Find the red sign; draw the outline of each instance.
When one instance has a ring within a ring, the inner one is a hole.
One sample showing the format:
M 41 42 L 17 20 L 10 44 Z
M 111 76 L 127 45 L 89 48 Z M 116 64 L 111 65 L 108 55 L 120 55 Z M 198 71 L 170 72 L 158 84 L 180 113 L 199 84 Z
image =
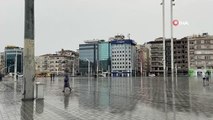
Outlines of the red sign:
M 173 20 L 172 24 L 175 26 L 178 26 L 179 25 L 179 21 L 177 20 Z

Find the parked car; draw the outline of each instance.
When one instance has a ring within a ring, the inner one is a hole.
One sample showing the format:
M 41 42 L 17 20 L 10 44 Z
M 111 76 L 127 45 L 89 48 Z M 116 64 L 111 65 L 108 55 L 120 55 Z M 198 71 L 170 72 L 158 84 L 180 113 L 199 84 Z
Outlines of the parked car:
M 149 77 L 155 77 L 155 74 L 149 74 Z

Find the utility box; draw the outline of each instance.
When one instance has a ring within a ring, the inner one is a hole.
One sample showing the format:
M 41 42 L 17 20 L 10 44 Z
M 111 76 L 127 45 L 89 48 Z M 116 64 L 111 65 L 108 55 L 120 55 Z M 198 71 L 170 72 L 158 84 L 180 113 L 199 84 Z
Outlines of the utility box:
M 44 84 L 40 82 L 36 82 L 36 99 L 44 99 Z

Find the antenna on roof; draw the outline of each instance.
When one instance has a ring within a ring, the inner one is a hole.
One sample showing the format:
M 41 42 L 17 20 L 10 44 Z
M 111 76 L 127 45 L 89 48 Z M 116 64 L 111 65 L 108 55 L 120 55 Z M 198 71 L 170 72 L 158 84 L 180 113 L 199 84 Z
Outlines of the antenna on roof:
M 130 38 L 130 34 L 129 32 L 127 36 L 128 38 L 129 40 Z

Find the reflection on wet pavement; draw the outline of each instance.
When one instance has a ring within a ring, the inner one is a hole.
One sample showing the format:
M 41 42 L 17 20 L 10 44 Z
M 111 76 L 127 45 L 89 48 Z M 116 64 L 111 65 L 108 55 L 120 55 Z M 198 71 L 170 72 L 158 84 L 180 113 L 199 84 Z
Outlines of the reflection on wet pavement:
M 211 80 L 209 86 L 203 86 L 202 80 L 199 78 L 176 77 L 172 78 L 162 78 L 158 77 L 146 78 L 97 78 L 99 79 L 85 77 L 79 78 L 70 78 L 70 82 L 73 89 L 71 93 L 67 92 L 63 93 L 63 78 L 58 78 L 51 82 L 49 78 L 41 78 L 37 80 L 45 83 L 45 100 L 21 101 L 22 94 L 21 93 L 22 83 L 20 79 L 16 84 L 11 80 L 5 80 L 0 83 L 0 120 L 44 120 L 48 119 L 57 120 L 94 120 L 107 119 L 118 120 L 122 119 L 131 120 L 189 120 L 213 120 L 213 85 Z

